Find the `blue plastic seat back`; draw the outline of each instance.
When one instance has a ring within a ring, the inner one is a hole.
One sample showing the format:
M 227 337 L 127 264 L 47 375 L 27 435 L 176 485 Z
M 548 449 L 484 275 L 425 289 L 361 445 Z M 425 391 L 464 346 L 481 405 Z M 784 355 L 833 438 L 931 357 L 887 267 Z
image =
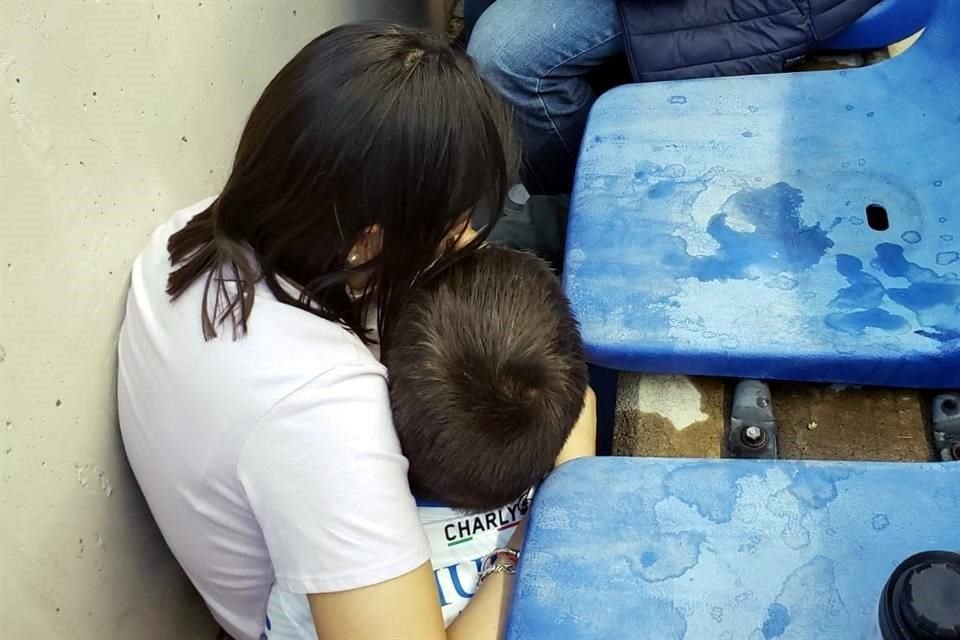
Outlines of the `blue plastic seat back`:
M 938 0 L 883 0 L 852 25 L 825 44 L 824 49 L 847 50 L 858 50 L 879 49 L 903 40 L 916 33 L 927 24 Z
M 566 287 L 581 323 L 589 358 L 596 364 L 614 369 L 937 388 L 960 387 L 960 117 L 960 0 L 941 0 L 920 42 L 896 59 L 861 69 L 627 85 L 600 97 L 589 118 L 575 180 L 566 257 Z

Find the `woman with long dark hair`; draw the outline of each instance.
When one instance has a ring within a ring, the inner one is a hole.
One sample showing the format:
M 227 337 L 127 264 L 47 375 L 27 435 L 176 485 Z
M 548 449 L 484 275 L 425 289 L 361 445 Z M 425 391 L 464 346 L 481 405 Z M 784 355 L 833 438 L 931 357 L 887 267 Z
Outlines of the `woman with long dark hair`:
M 164 538 L 222 627 L 237 640 L 257 640 L 264 631 L 264 612 L 272 583 L 308 596 L 319 638 L 495 638 L 510 577 L 499 571 L 485 582 L 461 617 L 445 633 L 426 543 L 407 481 L 407 466 L 392 427 L 385 371 L 377 359 L 377 345 L 389 340 L 390 321 L 417 283 L 479 245 L 487 231 L 473 232 L 470 217 L 477 203 L 502 203 L 516 163 L 508 113 L 465 55 L 434 33 L 374 23 L 339 27 L 312 41 L 272 79 L 248 118 L 228 180 L 219 195 L 176 214 L 156 231 L 135 264 L 119 346 L 118 398 L 123 441 L 133 469 Z

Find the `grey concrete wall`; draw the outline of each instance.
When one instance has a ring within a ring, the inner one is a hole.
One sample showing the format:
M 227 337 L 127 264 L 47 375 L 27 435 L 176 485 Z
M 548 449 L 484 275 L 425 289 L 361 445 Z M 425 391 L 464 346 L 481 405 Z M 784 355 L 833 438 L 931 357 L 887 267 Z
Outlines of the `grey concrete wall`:
M 176 209 L 216 192 L 224 179 L 243 120 L 264 84 L 304 43 L 333 25 L 361 18 L 380 17 L 442 25 L 442 2 L 377 0 L 224 0 L 88 1 L 0 0 L 0 429 L 0 637 L 12 639 L 213 639 L 213 623 L 161 540 L 123 458 L 117 426 L 114 393 L 116 337 L 130 264 L 151 230 Z

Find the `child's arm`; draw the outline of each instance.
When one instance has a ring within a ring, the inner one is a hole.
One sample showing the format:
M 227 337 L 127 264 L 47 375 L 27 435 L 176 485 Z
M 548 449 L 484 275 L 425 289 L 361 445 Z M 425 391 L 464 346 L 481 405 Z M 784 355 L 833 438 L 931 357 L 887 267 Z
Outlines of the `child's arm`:
M 593 390 L 588 387 L 585 397 L 583 409 L 556 461 L 557 466 L 575 458 L 592 456 L 596 455 L 596 398 Z

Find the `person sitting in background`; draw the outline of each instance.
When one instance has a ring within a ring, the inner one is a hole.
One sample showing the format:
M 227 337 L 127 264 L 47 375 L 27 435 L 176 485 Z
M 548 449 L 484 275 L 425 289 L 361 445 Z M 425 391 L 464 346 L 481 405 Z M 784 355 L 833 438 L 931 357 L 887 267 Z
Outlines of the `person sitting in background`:
M 413 294 L 394 325 L 384 359 L 389 371 L 391 404 L 401 448 L 410 462 L 409 481 L 418 502 L 418 513 L 431 547 L 431 559 L 445 624 L 449 625 L 465 606 L 481 582 L 495 571 L 495 559 L 506 561 L 505 570 L 514 569 L 531 491 L 557 464 L 595 452 L 595 411 L 578 326 L 559 282 L 546 263 L 532 255 L 497 247 L 483 247 L 433 279 Z M 268 608 L 267 637 L 271 640 L 316 639 L 306 598 L 274 587 Z
M 588 112 L 598 95 L 597 69 L 607 67 L 601 86 L 631 81 L 640 82 L 777 72 L 790 69 L 807 54 L 850 25 L 881 0 L 673 0 L 669 2 L 651 2 L 647 0 L 509 0 L 465 0 L 468 5 L 490 4 L 469 35 L 468 52 L 477 62 L 481 73 L 501 94 L 514 111 L 525 156 L 524 183 L 532 194 L 569 193 Z M 620 59 L 619 68 L 608 63 Z

